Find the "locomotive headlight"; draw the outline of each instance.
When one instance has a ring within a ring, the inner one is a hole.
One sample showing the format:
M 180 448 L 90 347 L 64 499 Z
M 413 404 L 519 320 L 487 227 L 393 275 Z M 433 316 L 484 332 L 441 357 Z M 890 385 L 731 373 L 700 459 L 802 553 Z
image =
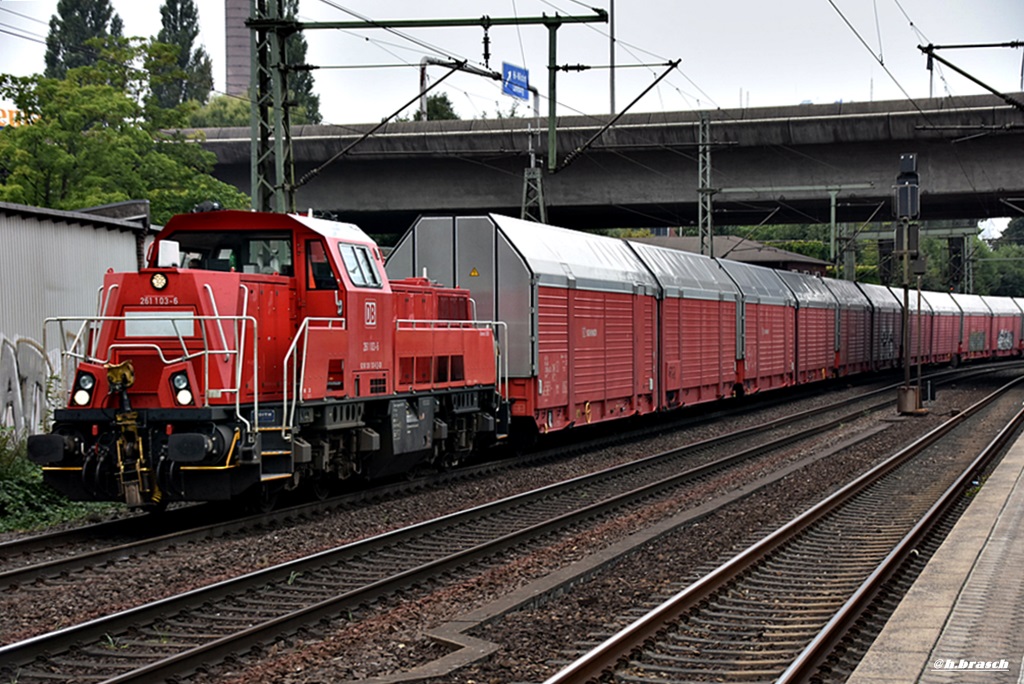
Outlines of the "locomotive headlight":
M 77 388 L 72 395 L 72 401 L 77 406 L 84 406 L 89 404 L 91 400 L 92 391 L 95 386 L 95 378 L 92 374 L 86 373 L 80 373 L 77 378 L 76 383 Z
M 168 284 L 168 280 L 166 276 L 162 273 L 155 273 L 151 278 L 151 285 L 154 289 L 159 290 L 163 290 Z
M 175 392 L 175 399 L 179 405 L 189 405 L 193 403 L 193 395 L 190 390 L 188 377 L 186 373 L 181 372 L 171 376 L 171 384 Z

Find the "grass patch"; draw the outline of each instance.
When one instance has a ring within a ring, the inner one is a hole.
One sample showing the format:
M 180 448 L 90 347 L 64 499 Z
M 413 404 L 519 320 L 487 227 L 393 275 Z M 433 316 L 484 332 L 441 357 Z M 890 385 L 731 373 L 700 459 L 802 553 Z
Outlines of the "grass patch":
M 118 506 L 109 502 L 70 502 L 62 495 L 43 484 L 41 469 L 27 459 L 25 438 L 18 435 L 10 428 L 0 428 L 0 532 L 33 530 L 65 522 L 97 515 L 114 509 Z

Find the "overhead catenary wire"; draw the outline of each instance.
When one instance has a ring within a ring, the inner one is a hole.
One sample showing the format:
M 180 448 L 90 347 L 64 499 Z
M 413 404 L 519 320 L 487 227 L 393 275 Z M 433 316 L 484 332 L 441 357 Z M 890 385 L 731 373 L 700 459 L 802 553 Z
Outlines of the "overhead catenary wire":
M 325 162 L 308 172 L 295 183 L 293 190 L 301 187 L 318 175 L 328 166 L 338 159 L 346 154 L 353 148 L 374 134 L 402 111 L 419 100 L 421 96 L 441 83 L 466 64 L 462 61 L 441 77 L 389 116 L 344 148 L 333 155 Z

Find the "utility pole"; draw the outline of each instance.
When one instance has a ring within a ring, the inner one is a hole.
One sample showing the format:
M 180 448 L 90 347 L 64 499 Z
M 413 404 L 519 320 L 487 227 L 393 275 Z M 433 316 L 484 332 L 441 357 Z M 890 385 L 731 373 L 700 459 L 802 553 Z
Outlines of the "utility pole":
M 615 17 L 614 0 L 609 0 L 609 10 L 610 42 L 610 57 L 609 62 L 610 66 L 609 77 L 610 105 L 610 115 L 616 115 L 615 80 L 615 25 L 614 21 Z
M 294 211 L 294 198 L 289 199 L 287 189 L 294 184 L 294 170 L 290 129 L 290 103 L 286 102 L 289 68 L 286 62 L 284 48 L 286 39 L 293 31 L 286 27 L 269 28 L 283 23 L 282 0 L 251 0 L 250 11 L 251 16 L 265 19 L 267 26 L 251 28 L 250 51 L 253 68 L 251 77 L 252 103 L 250 122 L 251 128 L 251 194 L 252 208 L 261 211 Z
M 917 415 L 921 413 L 920 394 L 920 386 L 911 386 L 911 325 L 909 295 L 912 258 L 917 260 L 918 252 L 918 227 L 910 222 L 920 215 L 919 184 L 916 153 L 901 154 L 899 171 L 894 188 L 893 210 L 898 222 L 895 239 L 896 251 L 902 259 L 903 273 L 903 307 L 902 316 L 903 328 L 902 341 L 904 361 L 904 384 L 898 390 L 898 413 L 908 415 Z M 921 332 L 920 311 L 915 319 L 918 329 L 918 341 L 920 345 Z M 918 292 L 918 305 L 920 306 L 920 286 Z
M 701 112 L 698 131 L 698 221 L 700 248 L 700 253 L 710 257 L 714 257 L 713 236 L 712 200 L 714 191 L 711 185 L 711 159 L 710 118 L 708 112 Z
M 486 31 L 491 27 L 506 25 L 545 25 L 549 31 L 549 61 L 548 165 L 550 172 L 556 169 L 556 65 L 557 30 L 564 24 L 608 22 L 608 12 L 595 7 L 593 14 L 581 16 L 542 15 L 538 17 L 491 17 L 427 20 L 370 20 L 330 22 L 301 22 L 293 18 L 285 18 L 281 11 L 282 0 L 251 0 L 250 19 L 246 22 L 251 32 L 252 57 L 254 66 L 252 79 L 253 101 L 252 185 L 254 210 L 294 211 L 296 185 L 292 158 L 287 97 L 287 75 L 289 71 L 315 68 L 308 65 L 289 65 L 284 58 L 283 46 L 285 38 L 292 33 L 312 29 L 364 30 L 369 29 L 479 26 Z
M 530 166 L 524 169 L 524 179 L 521 209 L 521 219 L 542 223 L 547 223 L 546 208 L 543 192 L 542 169 L 536 165 L 536 158 L 534 148 L 533 130 L 531 126 L 528 133 L 529 137 L 529 150 Z

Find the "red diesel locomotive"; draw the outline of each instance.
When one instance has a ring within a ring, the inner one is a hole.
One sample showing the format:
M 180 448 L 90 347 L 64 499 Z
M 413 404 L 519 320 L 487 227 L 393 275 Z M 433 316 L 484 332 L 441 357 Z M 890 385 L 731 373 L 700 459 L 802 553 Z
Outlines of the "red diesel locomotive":
M 62 374 L 70 389 L 67 407 L 56 410 L 51 433 L 28 438 L 29 457 L 43 468 L 45 482 L 76 500 L 121 500 L 134 507 L 157 507 L 176 500 L 228 500 L 247 496 L 266 504 L 280 491 L 308 483 L 321 492 L 330 481 L 358 474 L 371 478 L 408 470 L 419 463 L 455 464 L 479 442 L 492 442 L 505 431 L 494 325 L 473 320 L 473 304 L 467 290 L 434 286 L 422 277 L 388 281 L 378 246 L 356 226 L 296 215 L 221 211 L 175 216 L 157 236 L 145 268 L 137 273 L 108 273 L 100 290 L 96 317 L 48 320 L 44 338 L 57 332 L 62 346 Z

